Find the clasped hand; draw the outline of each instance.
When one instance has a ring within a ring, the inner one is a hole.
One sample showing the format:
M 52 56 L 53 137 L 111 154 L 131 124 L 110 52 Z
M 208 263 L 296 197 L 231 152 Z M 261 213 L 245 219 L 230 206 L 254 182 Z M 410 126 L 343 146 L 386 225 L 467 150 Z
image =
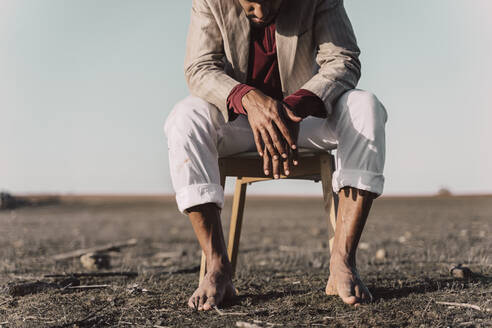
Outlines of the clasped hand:
M 243 97 L 242 103 L 248 114 L 248 120 L 253 132 L 255 144 L 258 152 L 263 159 L 263 167 L 265 175 L 269 176 L 272 172 L 274 178 L 279 179 L 282 166 L 284 175 L 288 176 L 292 166 L 298 166 L 297 147 L 296 143 L 299 131 L 299 122 L 303 119 L 297 116 L 283 103 L 267 96 L 258 90 L 252 90 Z

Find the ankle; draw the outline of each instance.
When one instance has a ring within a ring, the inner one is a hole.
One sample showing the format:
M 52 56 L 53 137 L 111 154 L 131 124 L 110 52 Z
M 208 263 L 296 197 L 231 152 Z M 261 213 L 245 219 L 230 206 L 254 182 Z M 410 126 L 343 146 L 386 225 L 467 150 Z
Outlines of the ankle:
M 221 272 L 228 273 L 232 272 L 232 268 L 227 255 L 216 254 L 212 254 L 208 256 L 207 257 L 207 271 L 210 272 Z
M 333 250 L 332 252 L 330 261 L 330 265 L 333 264 L 338 265 L 342 263 L 346 266 L 355 268 L 356 264 L 356 261 L 355 254 L 350 254 L 350 253 Z

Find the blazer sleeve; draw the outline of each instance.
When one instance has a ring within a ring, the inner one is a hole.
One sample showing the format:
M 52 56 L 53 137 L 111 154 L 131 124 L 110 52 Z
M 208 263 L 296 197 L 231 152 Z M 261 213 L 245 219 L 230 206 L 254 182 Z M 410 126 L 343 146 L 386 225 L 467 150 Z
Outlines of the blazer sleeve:
M 317 73 L 301 87 L 310 91 L 318 96 L 324 103 L 328 114 L 331 114 L 333 107 L 338 99 L 345 91 L 355 88 L 361 75 L 361 64 L 359 60 L 360 51 L 357 45 L 356 38 L 343 4 L 343 0 L 329 1 L 331 0 L 320 0 L 316 12 L 314 24 L 314 38 L 318 48 L 316 59 L 319 69 Z
M 184 67 L 185 78 L 189 87 L 190 93 L 216 106 L 222 113 L 228 122 L 227 103 L 227 99 L 232 89 L 240 83 L 225 73 L 225 55 L 222 35 L 219 27 L 217 23 L 217 19 L 213 14 L 206 0 L 193 0 L 191 14 L 191 19 L 187 38 L 186 53 Z

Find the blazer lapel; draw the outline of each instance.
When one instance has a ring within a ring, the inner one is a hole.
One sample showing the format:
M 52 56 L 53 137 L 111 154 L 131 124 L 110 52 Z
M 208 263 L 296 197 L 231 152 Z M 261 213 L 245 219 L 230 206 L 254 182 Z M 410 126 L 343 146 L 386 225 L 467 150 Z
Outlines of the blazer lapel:
M 296 1 L 283 0 L 283 2 L 276 20 L 276 32 L 275 34 L 276 38 L 277 56 L 282 87 L 282 91 L 285 96 L 293 92 L 289 87 L 289 82 L 288 80 L 293 71 L 298 39 L 298 29 L 299 20 L 296 14 L 297 13 L 294 7 Z
M 250 26 L 249 21 L 244 11 L 237 1 L 230 1 L 234 3 L 233 9 L 228 15 L 228 20 L 226 25 L 229 44 L 224 44 L 224 47 L 231 49 L 231 59 L 234 66 L 235 78 L 242 83 L 246 83 L 247 79 L 248 62 L 249 58 L 250 42 Z

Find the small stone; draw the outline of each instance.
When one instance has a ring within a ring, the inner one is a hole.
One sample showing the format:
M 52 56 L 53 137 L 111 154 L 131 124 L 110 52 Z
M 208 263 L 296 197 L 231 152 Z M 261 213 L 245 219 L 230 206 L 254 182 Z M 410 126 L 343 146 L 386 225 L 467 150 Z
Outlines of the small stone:
M 363 242 L 359 243 L 359 244 L 358 248 L 362 250 L 366 250 L 370 248 L 370 244 L 366 242 Z
M 387 254 L 385 249 L 382 248 L 377 250 L 375 255 L 376 259 L 381 260 L 387 259 L 386 258 Z
M 401 243 L 405 243 L 407 240 L 408 239 L 404 236 L 400 236 L 398 239 L 399 242 Z
M 110 257 L 108 254 L 100 253 L 89 253 L 82 255 L 80 258 L 80 262 L 82 263 L 83 267 L 89 270 L 95 270 L 106 269 L 110 267 Z
M 458 265 L 451 268 L 450 271 L 450 272 L 453 277 L 463 279 L 472 277 L 473 273 L 468 267 L 462 266 L 462 264 L 458 264 Z
M 317 258 L 314 259 L 309 263 L 311 267 L 314 267 L 312 268 L 318 269 L 322 268 L 323 264 L 321 260 Z
M 12 244 L 13 247 L 16 248 L 22 248 L 24 245 L 24 241 L 20 239 L 15 241 Z

